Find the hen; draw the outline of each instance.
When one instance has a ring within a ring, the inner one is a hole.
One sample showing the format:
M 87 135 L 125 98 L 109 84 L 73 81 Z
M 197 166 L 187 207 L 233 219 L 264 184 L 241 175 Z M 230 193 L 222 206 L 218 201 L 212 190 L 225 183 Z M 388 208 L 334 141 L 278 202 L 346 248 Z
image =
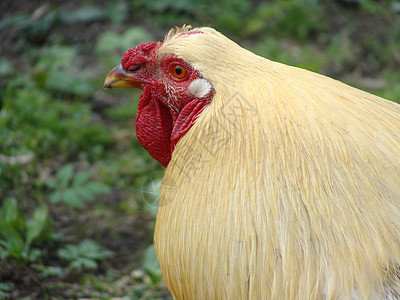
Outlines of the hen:
M 169 32 L 163 42 L 143 44 L 125 52 L 121 64 L 111 71 L 105 81 L 105 87 L 133 87 L 142 89 L 136 123 L 137 138 L 146 150 L 167 169 L 163 181 L 154 237 L 156 253 L 166 282 L 175 299 L 396 299 L 400 297 L 400 106 L 394 103 L 321 75 L 268 60 L 247 51 L 212 28 L 191 29 L 186 26 Z

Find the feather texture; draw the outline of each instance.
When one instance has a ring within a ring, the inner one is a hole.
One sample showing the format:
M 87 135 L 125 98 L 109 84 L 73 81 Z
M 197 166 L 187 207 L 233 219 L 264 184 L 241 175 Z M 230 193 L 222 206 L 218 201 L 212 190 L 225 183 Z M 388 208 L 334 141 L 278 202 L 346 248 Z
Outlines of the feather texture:
M 400 261 L 400 105 L 354 88 L 322 75 L 267 60 L 244 49 L 211 28 L 192 29 L 203 33 L 184 35 L 186 28 L 169 34 L 157 55 L 161 58 L 172 53 L 188 62 L 208 80 L 215 90 L 215 96 L 191 128 L 177 144 L 165 173 L 155 231 L 155 248 L 166 282 L 175 299 L 381 299 L 398 296 L 400 292 L 398 265 Z

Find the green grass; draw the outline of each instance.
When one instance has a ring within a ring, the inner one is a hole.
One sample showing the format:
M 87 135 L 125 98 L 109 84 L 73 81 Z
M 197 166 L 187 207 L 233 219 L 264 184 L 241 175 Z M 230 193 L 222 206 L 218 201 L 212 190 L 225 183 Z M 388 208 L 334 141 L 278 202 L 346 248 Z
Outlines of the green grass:
M 400 32 L 399 1 L 383 1 L 361 0 L 356 1 L 284 0 L 263 2 L 244 0 L 225 1 L 152 0 L 126 1 L 121 0 L 107 4 L 95 1 L 71 2 L 66 6 L 34 1 L 35 7 L 16 5 L 8 12 L 3 13 L 0 23 L 0 36 L 2 43 L 0 66 L 0 250 L 0 298 L 36 299 L 49 298 L 66 299 L 77 298 L 170 299 L 156 262 L 152 245 L 152 236 L 158 189 L 163 169 L 140 145 L 134 133 L 134 122 L 140 91 L 104 91 L 102 86 L 105 76 L 119 61 L 123 51 L 140 43 L 161 39 L 171 26 L 187 24 L 215 27 L 245 47 L 267 58 L 325 74 L 392 100 L 400 101 Z

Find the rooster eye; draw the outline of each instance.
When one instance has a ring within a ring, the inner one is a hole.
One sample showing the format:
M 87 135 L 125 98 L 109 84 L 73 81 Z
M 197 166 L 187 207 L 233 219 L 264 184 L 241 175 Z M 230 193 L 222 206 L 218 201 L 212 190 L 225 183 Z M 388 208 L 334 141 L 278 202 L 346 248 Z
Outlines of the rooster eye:
M 178 79 L 179 80 L 183 79 L 186 75 L 187 71 L 186 70 L 182 65 L 176 64 L 172 64 L 170 67 L 170 73 L 174 79 Z

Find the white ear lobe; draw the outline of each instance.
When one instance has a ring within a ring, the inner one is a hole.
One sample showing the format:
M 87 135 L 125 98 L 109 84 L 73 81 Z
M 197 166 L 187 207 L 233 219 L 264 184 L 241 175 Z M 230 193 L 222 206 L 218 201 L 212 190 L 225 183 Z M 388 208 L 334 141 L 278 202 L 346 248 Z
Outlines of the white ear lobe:
M 203 78 L 197 78 L 190 83 L 188 87 L 188 92 L 194 96 L 198 98 L 203 98 L 207 96 L 208 96 L 211 91 L 212 87 L 210 82 L 207 80 Z

